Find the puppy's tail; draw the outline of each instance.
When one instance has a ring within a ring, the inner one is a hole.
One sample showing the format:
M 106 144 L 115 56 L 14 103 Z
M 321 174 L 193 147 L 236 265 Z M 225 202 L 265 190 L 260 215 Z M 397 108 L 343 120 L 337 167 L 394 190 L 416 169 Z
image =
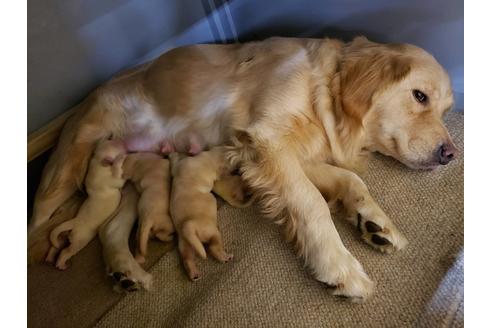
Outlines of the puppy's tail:
M 51 231 L 50 236 L 50 240 L 53 246 L 59 249 L 61 248 L 60 240 L 58 238 L 61 233 L 66 231 L 70 231 L 74 226 L 74 219 L 64 222 Z
M 51 219 L 34 232 L 28 239 L 27 261 L 29 265 L 43 262 L 50 247 L 51 247 L 50 236 L 50 232 L 56 227 L 62 223 L 67 221 L 75 217 L 80 207 L 84 201 L 85 197 L 81 192 L 77 192 L 56 210 Z
M 196 252 L 202 259 L 206 259 L 207 255 L 204 247 L 201 241 L 198 237 L 197 231 L 192 223 L 193 222 L 188 222 L 184 224 L 182 232 L 182 236 L 192 247 Z

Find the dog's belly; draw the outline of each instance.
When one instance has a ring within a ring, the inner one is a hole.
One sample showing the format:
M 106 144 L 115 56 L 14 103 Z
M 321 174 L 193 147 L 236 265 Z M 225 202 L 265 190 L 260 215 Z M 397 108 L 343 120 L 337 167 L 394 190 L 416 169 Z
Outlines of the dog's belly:
M 223 123 L 228 115 L 228 110 L 232 105 L 234 94 L 217 91 L 210 94 L 210 98 L 206 101 L 201 106 L 188 111 L 188 115 L 182 115 L 176 114 L 168 116 L 161 115 L 162 109 L 141 100 L 134 100 L 130 106 L 126 106 L 126 128 L 122 136 L 128 151 L 133 152 L 159 152 L 165 154 L 173 152 L 186 152 L 192 155 L 196 155 L 206 148 L 220 144 L 226 139 L 227 133 Z
M 127 135 L 123 138 L 127 151 L 132 152 L 151 152 L 160 153 L 167 155 L 173 152 L 184 152 L 194 156 L 199 153 L 207 147 L 207 143 L 206 140 L 200 139 L 197 134 L 191 132 L 183 136 L 179 139 L 173 138 L 162 138 L 158 136 L 150 135 L 144 133 Z
M 245 129 L 253 122 L 267 117 L 273 120 L 275 125 L 284 120 L 286 114 L 302 115 L 309 96 L 305 83 L 301 83 L 300 78 L 308 76 L 309 65 L 306 51 L 301 41 L 286 39 L 276 39 L 266 43 L 221 46 L 203 45 L 178 48 L 163 55 L 149 66 L 135 79 L 138 92 L 123 99 L 126 111 L 125 119 L 129 128 L 124 133 L 131 151 L 156 151 L 164 149 L 166 153 L 175 150 L 194 153 L 211 146 L 222 144 L 235 129 Z

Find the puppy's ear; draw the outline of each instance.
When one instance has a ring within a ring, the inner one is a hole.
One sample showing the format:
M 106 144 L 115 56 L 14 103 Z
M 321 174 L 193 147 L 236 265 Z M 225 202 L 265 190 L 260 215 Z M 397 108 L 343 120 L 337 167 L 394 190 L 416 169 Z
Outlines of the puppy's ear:
M 341 102 L 343 110 L 346 114 L 360 121 L 366 115 L 372 104 L 372 100 L 375 93 L 391 84 L 399 81 L 405 77 L 409 72 L 411 68 L 411 64 L 410 60 L 387 46 L 371 42 L 364 38 L 356 38 L 352 43 L 345 48 L 342 57 L 339 75 L 340 83 L 340 90 Z

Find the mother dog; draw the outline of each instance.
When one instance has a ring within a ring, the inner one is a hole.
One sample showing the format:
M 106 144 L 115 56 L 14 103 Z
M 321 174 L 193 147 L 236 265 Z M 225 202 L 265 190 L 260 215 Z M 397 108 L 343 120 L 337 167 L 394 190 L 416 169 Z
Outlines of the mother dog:
M 228 159 L 239 165 L 243 178 L 261 198 L 264 212 L 285 225 L 288 238 L 293 241 L 316 278 L 334 288 L 334 294 L 362 301 L 370 296 L 374 286 L 360 264 L 344 246 L 334 226 L 326 200 L 341 200 L 347 210 L 347 219 L 359 228 L 365 241 L 383 252 L 400 250 L 407 242 L 369 194 L 365 185 L 354 172 L 364 164 L 365 153 L 377 151 L 393 157 L 411 168 L 430 169 L 446 164 L 455 156 L 456 149 L 442 121 L 442 116 L 454 103 L 449 77 L 432 56 L 417 47 L 404 44 L 377 44 L 360 37 L 345 45 L 338 40 L 274 38 L 255 43 L 222 45 L 194 45 L 171 50 L 154 61 L 119 75 L 93 92 L 80 106 L 78 112 L 67 122 L 55 151 L 46 166 L 35 200 L 33 218 L 28 230 L 32 233 L 50 218 L 54 211 L 70 197 L 82 184 L 90 157 L 98 140 L 109 137 L 124 138 L 130 151 L 174 149 L 193 152 L 212 146 L 223 144 L 229 145 Z

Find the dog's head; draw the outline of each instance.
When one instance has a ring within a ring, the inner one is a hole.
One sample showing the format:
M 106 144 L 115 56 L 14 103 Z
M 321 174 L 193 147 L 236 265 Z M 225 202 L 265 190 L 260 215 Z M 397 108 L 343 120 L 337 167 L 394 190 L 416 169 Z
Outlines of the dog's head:
M 442 120 L 443 114 L 453 106 L 453 97 L 450 80 L 446 72 L 430 54 L 415 46 L 404 44 L 383 45 L 371 42 L 364 38 L 357 38 L 343 49 L 340 73 L 340 95 L 343 111 L 354 120 L 362 125 L 365 137 L 365 147 L 371 151 L 376 151 L 392 157 L 412 168 L 421 169 L 430 169 L 449 163 L 456 155 L 456 149 Z

